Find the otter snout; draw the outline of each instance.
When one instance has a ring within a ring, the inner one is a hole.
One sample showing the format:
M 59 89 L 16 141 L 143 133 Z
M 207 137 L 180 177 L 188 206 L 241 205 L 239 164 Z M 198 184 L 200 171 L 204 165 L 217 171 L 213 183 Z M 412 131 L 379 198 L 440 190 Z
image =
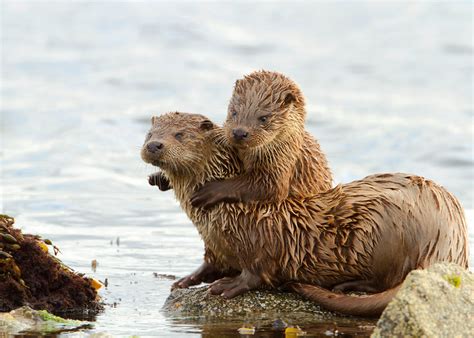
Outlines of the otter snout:
M 146 148 L 149 153 L 156 154 L 160 153 L 163 148 L 163 143 L 156 141 L 151 141 L 153 142 L 149 142 L 146 146 Z
M 249 135 L 248 131 L 238 128 L 240 129 L 233 129 L 232 131 L 232 135 L 234 139 L 234 140 L 239 141 L 246 140 L 249 136 Z

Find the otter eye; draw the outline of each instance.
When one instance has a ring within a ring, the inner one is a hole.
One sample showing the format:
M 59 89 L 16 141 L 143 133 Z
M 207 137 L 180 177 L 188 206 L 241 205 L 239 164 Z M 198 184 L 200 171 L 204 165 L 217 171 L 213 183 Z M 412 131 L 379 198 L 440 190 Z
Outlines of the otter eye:
M 234 109 L 231 113 L 232 117 L 236 117 L 237 115 L 237 113 Z
M 269 116 L 268 115 L 266 116 L 262 116 L 258 118 L 260 122 L 265 123 L 268 119 Z
M 174 135 L 174 136 L 177 140 L 181 141 L 183 136 L 183 133 L 179 132 Z
M 150 132 L 149 131 L 146 137 L 146 140 L 148 140 L 152 137 L 152 133 Z

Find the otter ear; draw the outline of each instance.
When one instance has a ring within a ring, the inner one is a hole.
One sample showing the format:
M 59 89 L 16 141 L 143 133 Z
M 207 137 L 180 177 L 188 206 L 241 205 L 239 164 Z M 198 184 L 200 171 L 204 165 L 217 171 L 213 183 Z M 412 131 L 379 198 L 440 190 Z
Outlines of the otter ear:
M 214 125 L 212 121 L 208 120 L 203 120 L 200 125 L 200 129 L 203 130 L 207 131 L 213 129 Z
M 292 103 L 296 102 L 296 97 L 293 95 L 294 94 L 290 92 L 285 95 L 284 101 L 284 105 L 290 105 L 288 104 Z

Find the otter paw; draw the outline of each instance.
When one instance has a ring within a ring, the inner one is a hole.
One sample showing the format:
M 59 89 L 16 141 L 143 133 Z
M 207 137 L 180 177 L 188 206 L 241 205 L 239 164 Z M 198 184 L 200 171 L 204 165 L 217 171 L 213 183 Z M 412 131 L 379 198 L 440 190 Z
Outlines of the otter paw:
M 208 283 L 213 282 L 219 278 L 223 277 L 223 273 L 216 268 L 213 264 L 207 262 L 203 262 L 195 271 L 172 284 L 171 290 L 178 288 L 186 288 L 203 283 L 203 282 Z
M 242 294 L 248 291 L 259 287 L 262 283 L 261 278 L 244 270 L 238 276 L 234 277 L 225 277 L 218 280 L 211 284 L 209 291 L 211 294 L 224 296 L 222 297 L 226 298 L 232 298 Z
M 191 197 L 190 201 L 193 207 L 201 207 L 205 209 L 209 209 L 217 203 L 218 203 L 218 199 L 215 193 L 212 188 L 212 184 L 210 187 L 210 183 L 206 183 L 206 184 L 194 193 Z
M 236 296 L 244 293 L 249 290 L 248 286 L 241 278 L 237 277 L 232 278 L 230 277 L 225 277 L 217 281 L 212 284 L 211 285 L 209 290 L 211 294 L 216 295 L 220 295 L 226 298 L 232 298 Z
M 191 286 L 197 285 L 201 283 L 201 282 L 194 274 L 190 274 L 190 275 L 184 277 L 173 283 L 171 287 L 171 290 L 174 290 L 178 288 L 188 288 Z
M 226 188 L 226 184 L 221 181 L 216 181 L 212 182 L 208 182 L 205 184 L 193 194 L 190 201 L 193 207 L 200 207 L 206 210 L 211 208 L 217 204 L 221 202 L 237 202 L 238 200 L 229 195 L 230 191 Z
M 157 173 L 152 174 L 148 177 L 148 181 L 150 185 L 156 186 L 162 191 L 166 191 L 171 189 L 172 188 L 170 183 L 166 177 L 160 172 L 155 172 Z

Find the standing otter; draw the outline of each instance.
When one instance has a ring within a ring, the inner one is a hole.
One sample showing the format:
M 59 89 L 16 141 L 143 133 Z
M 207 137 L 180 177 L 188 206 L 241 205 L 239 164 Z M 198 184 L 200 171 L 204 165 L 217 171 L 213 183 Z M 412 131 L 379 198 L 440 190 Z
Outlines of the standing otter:
M 205 146 L 201 137 L 191 140 L 190 135 L 199 135 L 208 131 L 215 127 L 211 121 L 199 115 L 175 112 L 159 117 L 152 117 L 152 126 L 156 125 L 160 119 L 160 125 L 168 125 L 171 129 L 167 131 L 153 127 L 147 135 L 141 154 L 144 161 L 159 167 L 164 171 L 154 173 L 149 176 L 149 184 L 158 186 L 160 190 L 165 191 L 171 189 L 172 185 L 165 173 L 177 173 L 184 176 L 192 174 L 195 165 L 199 165 L 197 172 L 203 173 L 209 169 L 203 168 L 208 165 L 197 155 L 190 154 L 186 149 L 191 147 L 186 144 L 193 141 L 193 147 L 197 148 Z M 218 254 L 222 248 L 211 245 L 207 245 L 208 241 L 204 240 L 205 246 L 204 262 L 192 273 L 180 279 L 173 284 L 172 288 L 185 288 L 205 282 L 209 283 L 225 276 L 235 276 L 241 271 L 231 267 L 233 265 L 222 262 L 220 254 L 214 255 L 215 250 Z M 227 167 L 220 168 L 216 167 L 212 170 L 219 172 L 218 178 L 233 177 L 241 172 L 241 164 L 237 156 L 230 147 L 226 147 L 225 155 L 230 159 Z M 178 186 L 175 195 L 190 218 L 194 220 L 190 210 L 183 201 L 190 197 L 184 194 L 191 188 Z M 209 238 L 207 226 L 196 226 L 202 238 Z M 181 152 L 183 156 L 183 167 L 173 165 L 173 157 L 178 157 Z M 224 145 L 223 136 L 217 136 L 214 141 Z M 205 177 L 195 176 L 196 182 L 206 182 Z M 168 145 L 166 153 L 163 148 L 165 140 Z M 201 218 L 200 224 L 206 224 L 206 218 Z M 184 162 L 190 167 L 185 168 Z M 169 150 L 173 144 L 173 150 Z M 184 169 L 185 173 L 180 172 Z
M 332 176 L 325 156 L 318 143 L 304 128 L 304 123 L 306 114 L 303 94 L 297 85 L 287 77 L 277 72 L 257 71 L 237 81 L 229 105 L 227 118 L 224 127 L 228 142 L 234 146 L 243 164 L 243 173 L 239 176 L 221 181 L 208 182 L 192 196 L 192 204 L 197 207 L 210 208 L 220 202 L 247 202 L 251 201 L 270 202 L 280 202 L 288 198 L 300 198 L 330 189 L 332 185 Z
M 243 173 L 227 180 L 206 183 L 191 199 L 192 204 L 208 209 L 220 201 L 233 202 L 241 201 L 246 202 L 255 201 L 278 202 L 290 196 L 300 198 L 330 189 L 332 185 L 332 176 L 327 164 L 327 160 L 318 143 L 311 135 L 304 130 L 304 122 L 306 114 L 303 94 L 297 85 L 284 75 L 275 72 L 257 71 L 237 81 L 230 101 L 228 118 L 225 127 L 228 142 L 233 145 L 243 163 Z M 204 277 L 208 280 L 210 265 L 205 259 L 203 265 L 190 275 L 186 276 L 174 283 L 172 287 L 186 287 L 202 282 Z M 168 183 L 160 173 L 150 176 L 150 184 L 156 185 L 162 190 L 169 189 Z M 278 166 L 272 165 L 276 158 L 268 154 L 277 154 L 282 158 Z M 206 256 L 210 254 L 206 249 Z
M 142 149 L 142 157 L 144 161 L 160 167 L 172 186 L 181 205 L 196 226 L 208 250 L 212 253 L 211 263 L 219 272 L 240 271 L 238 277 L 225 277 L 212 284 L 209 291 L 230 298 L 265 284 L 273 286 L 294 282 L 292 288 L 331 309 L 350 314 L 373 315 L 381 312 L 409 271 L 443 261 L 454 262 L 467 268 L 467 228 L 462 209 L 457 200 L 443 188 L 421 177 L 404 174 L 385 174 L 373 175 L 306 198 L 289 198 L 279 203 L 222 203 L 208 211 L 192 206 L 190 200 L 193 192 L 205 182 L 235 177 L 240 174 L 240 162 L 235 151 L 224 142 L 224 131 L 203 116 L 194 114 L 173 113 L 153 118 L 151 130 Z M 353 297 L 352 306 L 347 305 L 347 297 L 331 298 L 326 296 L 331 292 L 320 288 L 352 289 L 381 293 L 363 298 Z

